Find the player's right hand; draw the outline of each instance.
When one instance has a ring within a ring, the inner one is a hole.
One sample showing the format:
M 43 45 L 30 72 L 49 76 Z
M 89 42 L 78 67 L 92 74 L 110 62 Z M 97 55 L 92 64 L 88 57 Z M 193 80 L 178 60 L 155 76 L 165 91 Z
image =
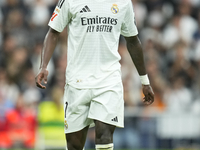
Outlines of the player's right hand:
M 42 81 L 44 81 L 44 84 L 47 84 L 47 82 L 48 70 L 45 68 L 40 68 L 39 72 L 35 78 L 35 80 L 37 87 L 44 89 L 46 89 L 46 86 L 42 85 Z

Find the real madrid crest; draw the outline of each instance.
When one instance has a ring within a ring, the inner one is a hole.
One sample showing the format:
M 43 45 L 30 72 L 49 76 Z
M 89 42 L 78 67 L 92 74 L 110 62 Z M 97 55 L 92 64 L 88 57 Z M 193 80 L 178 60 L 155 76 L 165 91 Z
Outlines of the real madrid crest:
M 68 125 L 66 120 L 65 120 L 64 124 L 65 126 L 66 131 L 68 129 Z
M 117 13 L 119 12 L 119 7 L 118 9 L 117 4 L 113 4 L 113 6 L 111 8 L 112 13 L 116 14 Z

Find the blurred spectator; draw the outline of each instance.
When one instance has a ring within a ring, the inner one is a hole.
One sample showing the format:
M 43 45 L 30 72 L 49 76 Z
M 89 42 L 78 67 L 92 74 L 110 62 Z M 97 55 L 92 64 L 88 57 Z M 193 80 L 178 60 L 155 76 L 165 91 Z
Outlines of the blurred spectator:
M 31 13 L 31 23 L 32 21 L 33 25 L 38 26 L 42 26 L 46 25 L 49 20 L 50 14 L 48 10 L 48 8 L 44 1 L 45 0 L 36 0 L 33 5 L 31 5 L 32 12 Z
M 195 53 L 194 57 L 195 61 L 199 62 L 200 60 L 200 10 L 198 13 L 198 29 L 195 31 L 194 36 L 195 51 Z
M 179 27 L 181 34 L 182 39 L 186 42 L 188 43 L 192 42 L 192 38 L 194 33 L 197 29 L 198 25 L 197 26 L 197 21 L 193 18 L 191 16 L 191 3 L 190 5 L 189 1 L 183 1 L 186 3 L 181 3 L 179 7 L 180 7 L 180 11 L 181 19 L 180 17 Z
M 23 73 L 26 68 L 27 67 L 31 65 L 28 59 L 28 52 L 26 48 L 24 47 L 19 47 L 15 49 L 14 49 L 10 56 L 9 57 L 9 58 L 6 65 L 7 67 L 7 74 L 11 82 L 16 83 L 17 83 L 19 86 L 22 79 L 22 75 Z
M 25 102 L 31 105 L 32 105 L 32 107 L 36 110 L 39 103 L 42 98 L 42 95 L 39 89 L 37 87 L 36 89 L 35 82 L 35 78 L 33 70 L 31 68 L 27 68 L 29 69 L 26 69 L 24 74 L 23 77 L 24 80 L 21 83 L 21 91 L 23 91 L 23 96 L 25 100 Z
M 12 95 L 13 94 L 12 96 L 11 96 L 7 90 L 8 88 L 7 82 L 6 73 L 4 69 L 0 68 L 0 113 L 1 111 L 0 115 L 1 121 L 5 119 L 5 114 L 7 110 L 13 108 L 15 103 L 16 102 L 12 101 L 12 97 L 13 99 L 15 96 L 18 96 L 18 92 L 17 91 L 13 91 Z
M 138 0 L 132 0 L 135 14 L 135 17 L 137 21 L 136 24 L 137 24 L 137 28 L 140 29 L 144 26 L 145 20 L 147 14 L 147 10 L 146 5 L 142 4 L 144 3 L 139 3 Z
M 50 100 L 44 101 L 39 104 L 39 110 L 38 118 L 39 122 L 41 125 L 47 123 L 53 123 L 54 121 L 55 125 L 57 122 L 58 124 L 61 123 L 62 125 L 63 121 L 64 112 L 63 108 L 64 108 L 62 101 L 63 94 L 63 90 L 62 89 L 58 87 L 54 87 L 51 92 L 52 100 Z
M 65 145 L 64 128 L 64 108 L 62 100 L 63 94 L 63 88 L 58 87 L 54 87 L 51 92 L 51 99 L 44 101 L 39 104 L 39 110 L 38 108 L 39 115 L 38 113 L 39 128 L 39 132 L 40 136 L 46 145 L 55 147 L 54 146 L 56 145 L 60 147 Z M 52 141 L 56 141 L 58 142 L 53 142 L 52 144 Z
M 7 124 L 6 115 L 7 111 L 13 107 L 13 102 L 12 104 L 9 100 L 5 100 L 5 99 L 1 90 L 0 91 L 0 147 L 7 148 L 9 147 L 11 143 L 10 142 L 7 132 Z M 1 70 L 0 73 L 2 73 Z
M 20 93 L 19 88 L 15 83 L 11 83 L 8 77 L 8 75 L 5 69 L 4 68 L 0 68 L 0 92 L 3 99 L 3 102 L 8 103 L 9 103 L 9 106 L 14 106 L 16 102 L 17 98 L 19 94 Z
M 3 41 L 2 38 L 2 23 L 3 17 L 2 12 L 0 7 L 0 44 L 1 46 Z
M 22 1 L 18 0 L 7 0 L 5 5 L 2 6 L 3 19 L 3 26 L 4 36 L 7 36 L 11 35 L 17 38 L 15 39 L 17 46 L 24 46 L 24 44 L 28 44 L 30 38 L 26 39 L 29 35 L 27 25 L 28 21 L 26 19 L 27 15 L 29 14 L 27 8 L 24 6 Z
M 4 42 L 2 46 L 2 48 L 1 55 L 5 56 L 3 58 L 2 56 L 3 60 L 1 59 L 1 64 L 5 64 L 3 63 L 8 60 L 9 56 L 10 54 L 11 56 L 11 54 L 17 45 L 16 37 L 15 37 L 11 35 L 5 35 L 4 38 Z
M 179 30 L 179 26 L 180 16 L 175 14 L 171 19 L 169 23 L 166 26 L 166 27 L 163 32 L 163 38 L 162 38 L 164 46 L 167 48 L 171 48 L 173 45 L 181 39 L 180 31 Z
M 170 91 L 167 91 L 169 92 L 164 94 L 166 94 L 164 98 L 165 98 L 165 102 L 167 106 L 167 111 L 170 111 L 174 113 L 180 113 L 190 111 L 192 102 L 192 94 L 190 90 L 184 86 L 185 84 L 185 79 L 181 77 L 177 77 L 179 78 L 174 78 L 174 80 L 172 82 L 172 86 Z
M 6 115 L 6 131 L 6 137 L 8 137 L 7 141 L 10 148 L 11 147 L 20 147 L 33 148 L 35 143 L 36 125 L 36 112 L 31 109 L 28 105 L 26 105 L 22 96 L 20 94 L 16 102 L 15 108 L 7 111 L 5 117 Z
M 169 52 L 169 54 L 172 54 L 168 57 L 170 58 L 169 62 L 169 66 L 168 75 L 169 80 L 174 78 L 181 77 L 182 77 L 185 82 L 185 85 L 183 86 L 191 87 L 193 83 L 193 80 L 195 77 L 196 72 L 194 66 L 192 66 L 189 55 L 190 50 L 186 43 L 185 43 L 181 41 L 179 42 L 177 42 L 173 50 L 174 51 Z

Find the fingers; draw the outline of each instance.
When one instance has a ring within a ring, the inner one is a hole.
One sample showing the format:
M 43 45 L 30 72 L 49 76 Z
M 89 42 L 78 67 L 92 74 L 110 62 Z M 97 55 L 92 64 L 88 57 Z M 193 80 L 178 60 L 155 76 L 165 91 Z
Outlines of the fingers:
M 152 98 L 152 97 L 148 95 L 149 96 L 145 96 L 143 99 L 143 103 L 146 105 L 150 105 L 154 102 L 154 98 Z
M 154 94 L 150 92 L 151 93 L 146 94 L 144 98 L 143 99 L 143 103 L 146 105 L 151 105 L 154 101 Z
M 44 83 L 47 84 L 47 80 L 48 72 L 47 70 L 44 74 Z
M 150 85 L 143 85 L 143 92 L 145 96 L 143 99 L 143 103 L 146 105 L 151 105 L 154 101 L 154 94 L 152 89 Z
M 44 78 L 43 74 L 39 74 L 36 78 L 36 83 L 37 87 L 44 89 L 46 89 L 46 87 L 41 84 L 42 82 L 43 77 Z
M 44 89 L 45 89 L 47 88 L 40 83 L 36 83 L 37 87 Z
M 44 89 L 46 89 L 46 86 L 42 85 L 42 80 L 44 80 L 44 83 L 47 84 L 47 81 L 48 71 L 45 73 L 39 73 L 35 80 L 36 80 L 36 83 L 37 87 Z

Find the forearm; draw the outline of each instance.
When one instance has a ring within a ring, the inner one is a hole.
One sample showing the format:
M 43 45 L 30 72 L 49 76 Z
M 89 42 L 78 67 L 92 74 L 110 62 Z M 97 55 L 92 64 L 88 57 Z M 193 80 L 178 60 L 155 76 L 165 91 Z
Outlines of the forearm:
M 41 57 L 41 61 L 40 68 L 47 68 L 47 66 L 56 46 L 59 34 L 58 32 L 52 29 L 49 29 L 49 30 L 46 35 L 43 46 Z
M 141 43 L 137 37 L 126 37 L 127 44 L 127 48 L 128 50 L 132 60 L 140 76 L 143 75 L 147 74 L 146 73 L 145 65 L 144 60 L 143 52 L 142 48 Z

